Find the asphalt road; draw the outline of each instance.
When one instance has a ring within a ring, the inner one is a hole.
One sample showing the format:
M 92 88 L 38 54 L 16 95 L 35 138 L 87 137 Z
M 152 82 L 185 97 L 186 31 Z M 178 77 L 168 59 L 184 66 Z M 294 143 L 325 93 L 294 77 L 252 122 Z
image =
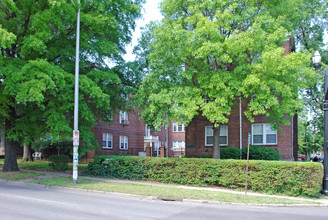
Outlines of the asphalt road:
M 227 205 L 220 205 L 180 202 L 166 202 L 135 197 L 124 196 L 116 194 L 88 192 L 68 189 L 58 189 L 52 188 L 48 189 L 44 189 L 23 184 L 18 186 L 14 185 L 0 183 L 0 220 L 20 219 L 58 219 L 62 220 L 71 219 L 134 219 L 184 219 L 188 220 L 197 219 L 253 219 L 286 219 L 290 220 L 311 219 L 328 219 L 328 208 L 314 207 L 310 208 L 280 207 L 258 207 Z

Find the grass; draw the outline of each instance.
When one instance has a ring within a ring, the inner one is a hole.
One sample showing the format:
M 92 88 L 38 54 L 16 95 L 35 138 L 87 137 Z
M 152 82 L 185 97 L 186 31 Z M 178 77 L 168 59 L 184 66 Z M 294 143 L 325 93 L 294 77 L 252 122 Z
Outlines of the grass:
M 313 201 L 309 200 L 300 200 L 285 198 L 280 198 L 265 196 L 256 196 L 213 191 L 184 189 L 167 186 L 157 186 L 137 184 L 129 183 L 100 181 L 86 178 L 80 178 L 78 184 L 73 184 L 71 177 L 56 177 L 54 178 L 50 178 L 38 180 L 28 181 L 33 183 L 42 184 L 52 186 L 57 186 L 75 188 L 90 190 L 95 190 L 109 192 L 117 192 L 122 193 L 139 195 L 146 196 L 151 196 L 175 198 L 202 200 L 217 201 L 231 203 L 264 204 L 320 204 L 320 202 Z
M 37 178 L 35 177 L 40 176 L 44 174 L 30 172 L 26 171 L 19 171 L 17 172 L 0 172 L 0 179 L 9 180 L 11 181 L 15 181 L 25 179 Z
M 21 159 L 17 159 L 17 162 L 20 169 L 30 170 L 41 171 L 51 171 L 51 169 L 49 167 L 49 162 L 45 160 L 37 160 L 29 162 L 21 162 Z M 87 163 L 79 163 L 78 169 L 82 171 L 89 165 Z M 4 163 L 4 159 L 2 157 L 0 160 L 0 168 L 2 167 Z M 73 164 L 71 163 L 69 163 L 68 170 L 72 170 L 73 168 Z

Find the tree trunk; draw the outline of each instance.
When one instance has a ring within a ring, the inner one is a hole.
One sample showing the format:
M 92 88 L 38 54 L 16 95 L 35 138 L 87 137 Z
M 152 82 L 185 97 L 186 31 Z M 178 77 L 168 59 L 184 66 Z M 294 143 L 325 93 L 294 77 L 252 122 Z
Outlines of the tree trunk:
M 213 158 L 218 159 L 220 159 L 220 126 L 216 127 L 213 126 Z
M 23 156 L 21 162 L 33 161 L 32 154 L 31 144 L 24 144 Z
M 18 164 L 17 166 L 16 148 L 16 142 L 7 139 L 5 135 L 5 157 L 4 164 L 2 170 L 4 172 L 12 172 L 19 171 Z M 11 124 L 7 119 L 5 122 L 5 129 L 7 132 L 9 127 L 10 129 Z

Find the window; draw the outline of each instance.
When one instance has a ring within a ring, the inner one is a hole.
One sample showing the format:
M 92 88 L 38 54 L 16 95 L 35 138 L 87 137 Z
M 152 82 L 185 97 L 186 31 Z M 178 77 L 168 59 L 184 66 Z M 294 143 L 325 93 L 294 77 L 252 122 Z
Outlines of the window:
M 173 124 L 173 132 L 185 132 L 185 128 L 184 124 L 177 124 L 175 121 Z
M 173 141 L 173 145 L 172 150 L 175 151 L 185 151 L 185 141 Z
M 112 149 L 113 147 L 113 134 L 107 133 L 103 133 L 103 142 L 102 146 L 103 148 L 107 148 Z
M 150 136 L 151 135 L 150 130 L 150 128 L 146 123 L 145 128 L 145 136 Z
M 124 149 L 127 150 L 128 148 L 128 137 L 126 136 L 120 136 L 120 149 Z
M 119 116 L 119 123 L 125 125 L 129 124 L 128 123 L 128 113 L 124 111 L 120 111 Z
M 277 144 L 277 130 L 273 128 L 270 124 L 252 124 L 252 144 L 257 145 L 268 145 Z
M 226 125 L 220 125 L 220 145 L 223 146 L 228 145 L 228 126 Z M 206 126 L 205 129 L 205 146 L 212 146 L 213 144 L 213 131 L 212 126 Z

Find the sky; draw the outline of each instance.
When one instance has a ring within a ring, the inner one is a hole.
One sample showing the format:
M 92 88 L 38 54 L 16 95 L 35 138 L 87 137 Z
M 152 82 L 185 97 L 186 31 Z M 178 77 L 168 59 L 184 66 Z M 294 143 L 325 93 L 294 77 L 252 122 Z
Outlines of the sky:
M 141 32 L 140 28 L 143 27 L 151 21 L 160 20 L 163 18 L 160 12 L 159 7 L 159 3 L 163 0 L 146 0 L 146 2 L 144 5 L 143 14 L 143 18 L 142 18 L 136 21 L 137 25 L 134 34 L 133 32 L 132 43 L 127 46 L 126 49 L 127 54 L 123 56 L 126 61 L 133 61 L 135 57 L 132 53 L 133 49 L 133 47 L 137 45 L 138 44 L 138 40 L 141 36 Z

